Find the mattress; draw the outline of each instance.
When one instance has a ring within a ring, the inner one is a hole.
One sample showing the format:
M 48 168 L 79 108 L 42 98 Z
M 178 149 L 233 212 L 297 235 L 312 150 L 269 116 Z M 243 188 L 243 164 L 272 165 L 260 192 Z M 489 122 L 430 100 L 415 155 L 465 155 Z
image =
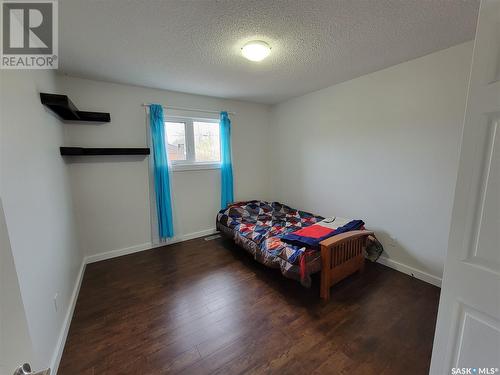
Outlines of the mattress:
M 217 214 L 216 225 L 218 230 L 224 235 L 231 238 L 240 246 L 252 254 L 255 260 L 269 267 L 280 269 L 284 276 L 298 281 L 307 288 L 311 283 L 310 275 L 321 270 L 321 258 L 320 251 L 304 247 L 300 247 L 283 242 L 280 236 L 314 224 L 321 221 L 323 217 L 295 209 L 278 202 L 270 202 L 253 200 L 235 203 L 222 210 Z

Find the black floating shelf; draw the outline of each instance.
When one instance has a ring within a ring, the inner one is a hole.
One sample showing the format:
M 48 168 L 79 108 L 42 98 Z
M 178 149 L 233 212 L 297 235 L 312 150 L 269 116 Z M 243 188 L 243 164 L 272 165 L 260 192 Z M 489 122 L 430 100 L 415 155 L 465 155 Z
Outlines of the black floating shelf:
M 72 147 L 60 147 L 60 151 L 61 155 L 66 156 L 85 156 L 108 155 L 150 155 L 150 148 L 94 148 Z
M 41 103 L 49 108 L 61 118 L 66 121 L 95 122 L 101 123 L 110 122 L 110 113 L 98 112 L 80 111 L 71 101 L 66 95 L 44 93 L 40 93 Z

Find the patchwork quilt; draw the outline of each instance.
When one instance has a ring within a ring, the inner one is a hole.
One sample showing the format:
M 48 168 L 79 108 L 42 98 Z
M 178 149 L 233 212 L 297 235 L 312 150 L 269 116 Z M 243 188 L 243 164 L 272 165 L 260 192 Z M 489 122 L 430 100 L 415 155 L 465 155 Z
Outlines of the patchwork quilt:
M 246 201 L 233 204 L 220 211 L 217 216 L 217 229 L 229 237 L 252 254 L 256 260 L 269 267 L 280 268 L 283 275 L 299 281 L 305 286 L 309 286 L 311 282 L 310 275 L 321 270 L 321 256 L 319 251 L 289 244 L 281 240 L 281 236 L 311 225 L 325 219 L 310 213 L 294 209 L 278 202 L 252 201 Z

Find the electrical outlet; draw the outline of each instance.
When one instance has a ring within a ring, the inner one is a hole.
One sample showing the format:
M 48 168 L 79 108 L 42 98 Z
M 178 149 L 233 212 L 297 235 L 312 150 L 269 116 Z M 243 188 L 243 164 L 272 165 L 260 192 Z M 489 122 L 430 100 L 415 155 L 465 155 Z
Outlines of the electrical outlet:
M 55 311 L 56 312 L 58 312 L 58 298 L 59 294 L 57 292 L 54 296 L 53 300 Z

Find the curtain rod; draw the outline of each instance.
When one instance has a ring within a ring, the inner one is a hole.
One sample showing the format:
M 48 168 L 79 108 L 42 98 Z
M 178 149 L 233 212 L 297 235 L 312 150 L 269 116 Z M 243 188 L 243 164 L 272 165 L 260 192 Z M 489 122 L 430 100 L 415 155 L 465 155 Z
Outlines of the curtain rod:
M 176 110 L 187 111 L 198 112 L 209 113 L 220 114 L 220 111 L 210 110 L 206 110 L 190 108 L 173 106 L 167 106 L 163 105 L 161 106 L 165 109 Z M 148 107 L 153 103 L 143 103 L 142 106 L 147 107 Z M 228 111 L 227 113 L 233 115 L 237 114 L 234 112 L 230 112 Z

